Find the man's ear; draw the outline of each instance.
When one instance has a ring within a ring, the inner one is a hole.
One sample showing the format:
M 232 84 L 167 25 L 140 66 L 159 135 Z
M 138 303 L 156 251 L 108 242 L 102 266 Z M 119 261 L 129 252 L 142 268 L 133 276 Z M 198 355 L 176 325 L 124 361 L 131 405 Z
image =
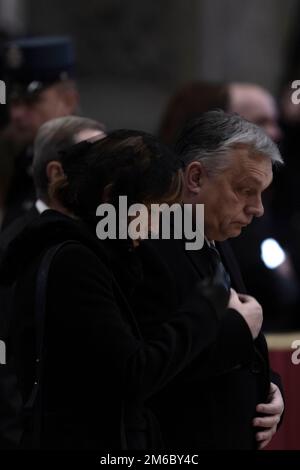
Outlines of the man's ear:
M 205 171 L 202 163 L 198 161 L 194 161 L 187 165 L 187 166 L 184 172 L 185 187 L 190 193 L 195 195 L 199 193 L 201 191 L 205 175 Z
M 46 172 L 49 184 L 51 184 L 57 181 L 63 177 L 64 177 L 64 172 L 61 163 L 57 161 L 51 161 L 47 164 L 46 171 Z

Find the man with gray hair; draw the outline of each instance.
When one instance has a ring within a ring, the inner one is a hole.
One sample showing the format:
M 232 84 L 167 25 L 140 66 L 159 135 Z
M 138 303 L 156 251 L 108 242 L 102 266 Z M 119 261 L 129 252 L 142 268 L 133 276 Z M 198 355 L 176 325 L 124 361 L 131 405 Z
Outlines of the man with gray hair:
M 272 180 L 272 164 L 282 163 L 282 158 L 276 145 L 260 127 L 245 120 L 236 114 L 227 114 L 221 111 L 211 111 L 194 120 L 187 124 L 177 142 L 175 151 L 181 156 L 185 166 L 185 195 L 190 203 L 201 203 L 205 205 L 205 235 L 210 240 L 221 241 L 233 237 L 238 236 L 243 228 L 250 224 L 254 217 L 261 217 L 264 211 L 261 199 L 261 194 L 270 184 Z
M 186 450 L 190 448 L 205 449 L 252 449 L 265 447 L 275 433 L 284 408 L 281 392 L 274 381 L 280 382 L 279 378 L 273 375 L 271 384 L 267 346 L 264 337 L 260 331 L 262 322 L 262 309 L 255 299 L 247 295 L 239 272 L 228 252 L 224 248 L 221 259 L 218 243 L 237 236 L 256 217 L 262 216 L 264 211 L 261 199 L 262 193 L 272 182 L 272 164 L 283 162 L 276 146 L 262 129 L 237 115 L 232 115 L 219 111 L 211 111 L 189 122 L 181 133 L 175 148 L 181 159 L 183 167 L 183 202 L 191 205 L 204 204 L 204 223 L 205 243 L 202 249 L 197 251 L 185 251 L 185 240 L 147 240 L 141 243 L 140 254 L 144 268 L 144 282 L 136 292 L 133 303 L 143 333 L 148 336 L 158 324 L 170 318 L 175 310 L 189 295 L 190 290 L 198 282 L 209 278 L 217 263 L 224 271 L 224 284 L 235 293 L 223 317 L 217 341 L 203 353 L 202 358 L 178 377 L 153 400 L 152 405 L 160 422 L 167 448 Z M 154 309 L 153 298 L 157 307 L 160 298 L 160 310 Z
M 60 151 L 65 149 L 83 140 L 97 140 L 105 137 L 105 128 L 103 124 L 88 118 L 75 116 L 67 116 L 50 120 L 41 126 L 34 142 L 33 173 L 34 183 L 38 200 L 35 205 L 36 208 L 40 214 L 47 207 L 66 213 L 66 209 L 61 206 L 53 197 L 49 192 L 49 187 L 57 180 L 64 176 L 62 167 L 60 161 Z
M 73 116 L 66 116 L 48 121 L 40 127 L 35 141 L 34 149 L 33 173 L 36 192 L 38 199 L 30 210 L 12 222 L 0 235 L 0 260 L 10 242 L 17 237 L 25 227 L 47 209 L 54 209 L 68 215 L 68 211 L 52 196 L 49 190 L 50 186 L 63 176 L 63 170 L 60 161 L 60 151 L 83 140 L 98 139 L 105 137 L 105 128 L 103 124 L 88 118 Z M 6 448 L 11 441 L 18 438 L 19 429 L 16 422 L 16 428 L 13 427 L 16 420 L 17 413 L 20 408 L 20 398 L 18 389 L 15 384 L 14 372 L 6 368 L 0 368 L 0 417 L 1 427 L 0 448 Z M 0 315 L 1 337 L 5 339 L 10 325 L 9 317 L 12 295 L 10 288 L 0 285 Z
M 13 236 L 19 231 L 20 227 L 26 224 L 45 210 L 50 208 L 66 214 L 66 209 L 60 205 L 56 199 L 49 193 L 49 188 L 59 179 L 63 176 L 63 170 L 60 161 L 60 151 L 65 149 L 83 140 L 98 139 L 105 137 L 105 127 L 102 123 L 88 118 L 76 116 L 66 116 L 53 119 L 48 121 L 41 126 L 34 142 L 33 171 L 33 178 L 37 199 L 33 207 L 24 215 L 11 224 L 0 236 L 0 246 L 3 247 L 2 241 Z

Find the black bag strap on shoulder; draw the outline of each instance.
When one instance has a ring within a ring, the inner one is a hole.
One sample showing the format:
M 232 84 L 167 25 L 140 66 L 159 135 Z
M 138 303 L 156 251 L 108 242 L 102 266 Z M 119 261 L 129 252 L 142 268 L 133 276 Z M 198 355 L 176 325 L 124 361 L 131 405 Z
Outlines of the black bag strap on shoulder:
M 33 420 L 33 437 L 32 442 L 33 448 L 40 448 L 42 417 L 42 406 L 41 387 L 43 376 L 45 340 L 46 307 L 47 303 L 47 292 L 48 278 L 51 265 L 58 252 L 67 245 L 80 243 L 74 240 L 69 240 L 56 245 L 55 245 L 48 250 L 43 257 L 38 270 L 35 295 L 35 322 L 36 332 L 35 336 L 36 340 L 36 355 L 35 378 L 34 384 L 30 395 L 24 407 L 24 411 L 32 416 Z

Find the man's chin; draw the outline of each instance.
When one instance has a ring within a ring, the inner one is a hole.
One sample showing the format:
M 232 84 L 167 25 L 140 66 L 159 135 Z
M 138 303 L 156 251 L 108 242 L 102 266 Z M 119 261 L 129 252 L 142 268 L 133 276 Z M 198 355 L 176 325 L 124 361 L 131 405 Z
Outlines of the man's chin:
M 233 238 L 237 237 L 241 234 L 242 230 L 243 227 L 241 225 L 240 227 L 236 227 L 231 230 L 230 234 L 228 234 L 227 238 Z
M 237 224 L 233 224 L 222 231 L 220 230 L 210 234 L 206 233 L 206 238 L 211 241 L 212 240 L 219 242 L 225 241 L 226 240 L 230 238 L 234 238 L 239 236 L 241 233 L 243 227 L 245 227 L 240 224 L 236 223 Z

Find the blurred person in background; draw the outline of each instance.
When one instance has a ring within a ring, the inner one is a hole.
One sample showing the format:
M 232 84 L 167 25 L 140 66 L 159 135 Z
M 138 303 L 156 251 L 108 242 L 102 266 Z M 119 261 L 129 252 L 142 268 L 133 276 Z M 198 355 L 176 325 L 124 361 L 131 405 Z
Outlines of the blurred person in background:
M 9 161 L 11 167 L 2 204 L 2 228 L 10 224 L 14 219 L 28 210 L 33 206 L 35 199 L 35 193 L 32 175 L 33 142 L 39 128 L 43 123 L 54 118 L 74 114 L 78 108 L 79 96 L 74 77 L 74 67 L 75 61 L 73 45 L 69 37 L 37 37 L 13 40 L 5 44 L 2 53 L 3 75 L 7 88 L 7 97 L 9 120 L 9 125 L 1 132 L 0 139 L 11 143 L 12 150 L 8 156 L 2 157 Z
M 265 192 L 264 197 L 265 214 L 263 218 L 255 220 L 248 230 L 239 237 L 231 241 L 231 245 L 237 256 L 249 290 L 259 299 L 264 308 L 265 320 L 264 325 L 265 329 L 283 331 L 294 329 L 300 324 L 298 317 L 298 308 L 300 300 L 300 291 L 299 274 L 296 270 L 297 266 L 291 247 L 286 241 L 289 237 L 290 229 L 282 224 L 282 219 L 274 201 L 286 198 L 285 194 L 280 187 L 284 178 L 285 171 L 285 164 L 279 169 L 275 168 L 274 185 Z M 250 121 L 262 127 L 272 140 L 280 144 L 284 134 L 279 125 L 279 111 L 276 101 L 268 91 L 256 85 L 248 84 L 233 83 L 228 85 L 229 93 L 229 108 L 230 112 L 236 112 Z M 281 144 L 282 153 L 287 156 Z
M 0 261 L 5 255 L 7 248 L 33 220 L 38 218 L 41 213 L 48 209 L 55 209 L 63 213 L 68 214 L 67 210 L 62 206 L 49 189 L 55 182 L 63 177 L 63 172 L 60 160 L 62 156 L 61 151 L 81 141 L 93 139 L 93 141 L 105 137 L 105 129 L 103 124 L 87 118 L 75 116 L 68 116 L 60 118 L 56 118 L 46 122 L 39 129 L 34 145 L 33 176 L 37 199 L 32 208 L 23 215 L 16 218 L 0 235 Z M 20 396 L 15 388 L 15 375 L 13 369 L 0 367 L 0 374 L 0 448 L 8 446 L 9 436 L 17 436 L 19 431 L 17 426 L 14 430 L 12 424 L 12 416 L 16 414 L 20 400 Z M 8 336 L 13 295 L 11 288 L 2 283 L 0 287 L 0 339 L 6 342 Z
M 297 324 L 297 310 L 300 299 L 300 290 L 299 277 L 294 269 L 293 257 L 289 253 L 289 246 L 281 247 L 282 233 L 282 218 L 273 207 L 273 200 L 280 196 L 278 189 L 278 182 L 282 181 L 282 170 L 277 172 L 275 167 L 275 191 L 271 188 L 264 193 L 263 198 L 265 209 L 265 217 L 254 220 L 250 227 L 237 238 L 229 242 L 237 258 L 249 292 L 257 298 L 263 306 L 264 312 L 264 327 L 269 330 L 287 330 L 295 328 Z M 228 112 L 237 113 L 246 119 L 262 127 L 269 136 L 277 143 L 281 138 L 282 133 L 278 123 L 278 110 L 275 100 L 269 92 L 256 84 L 235 82 L 225 83 L 210 83 L 197 81 L 187 84 L 178 90 L 170 99 L 160 125 L 159 134 L 162 140 L 171 145 L 175 143 L 176 138 L 187 121 L 209 110 L 219 108 Z M 288 235 L 284 227 L 285 236 Z
M 262 127 L 272 140 L 278 142 L 281 136 L 281 132 L 278 122 L 278 112 L 275 100 L 267 90 L 255 84 L 234 82 L 224 83 L 214 83 L 195 81 L 182 86 L 170 99 L 162 118 L 159 130 L 159 135 L 162 141 L 170 145 L 174 143 L 185 123 L 190 119 L 196 117 L 200 114 L 207 111 L 218 108 L 230 113 L 237 113 L 246 119 Z
M 56 181 L 62 177 L 63 172 L 60 160 L 62 150 L 84 140 L 95 140 L 103 138 L 106 136 L 105 126 L 101 123 L 85 117 L 75 116 L 66 116 L 52 119 L 41 125 L 37 133 L 33 146 L 32 174 L 34 185 L 34 189 L 36 196 L 32 207 L 23 215 L 17 218 L 0 234 L 0 252 L 3 253 L 8 243 L 10 243 L 25 226 L 40 214 L 48 209 L 54 209 L 64 213 L 65 210 L 48 190 Z
M 299 186 L 300 164 L 299 153 L 300 155 L 300 145 L 299 141 L 300 129 L 300 58 L 299 51 L 300 39 L 299 18 L 300 10 L 298 5 L 296 9 L 293 28 L 291 28 L 290 36 L 287 41 L 285 63 L 283 69 L 278 100 L 280 115 L 280 121 L 283 131 L 283 138 L 280 144 L 282 153 L 285 155 L 285 166 L 281 174 L 281 178 L 276 180 L 276 191 L 273 203 L 274 209 L 280 221 L 280 241 L 284 247 L 288 250 L 292 258 L 298 276 L 300 277 L 300 205 Z M 298 313 L 295 329 L 300 329 L 300 317 Z

